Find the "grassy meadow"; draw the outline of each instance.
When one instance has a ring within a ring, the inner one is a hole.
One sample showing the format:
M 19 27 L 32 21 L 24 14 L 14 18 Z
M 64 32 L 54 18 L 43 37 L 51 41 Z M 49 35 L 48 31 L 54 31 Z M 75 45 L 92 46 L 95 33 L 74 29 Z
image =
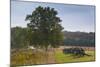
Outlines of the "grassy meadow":
M 80 62 L 93 61 L 95 60 L 95 55 L 94 57 L 95 53 L 94 51 L 86 51 L 87 55 L 88 54 L 92 56 L 84 56 L 79 58 L 75 57 L 72 56 L 74 55 L 68 54 L 69 55 L 64 54 L 60 51 L 57 51 L 55 55 L 56 61 L 56 63 L 69 63 L 76 62 Z
M 64 54 L 61 49 L 56 48 L 54 49 L 52 50 L 54 51 L 47 51 L 47 54 L 46 52 L 41 50 L 42 51 L 34 51 L 30 49 L 26 50 L 22 51 L 24 50 L 20 50 L 11 54 L 11 58 L 12 56 L 11 61 L 11 66 L 15 66 L 28 65 L 33 65 L 46 64 L 61 63 L 67 63 L 82 62 L 91 61 L 95 61 L 95 51 L 93 50 L 88 50 L 84 51 L 87 52 L 85 53 L 92 56 L 90 56 L 76 57 L 70 54 Z

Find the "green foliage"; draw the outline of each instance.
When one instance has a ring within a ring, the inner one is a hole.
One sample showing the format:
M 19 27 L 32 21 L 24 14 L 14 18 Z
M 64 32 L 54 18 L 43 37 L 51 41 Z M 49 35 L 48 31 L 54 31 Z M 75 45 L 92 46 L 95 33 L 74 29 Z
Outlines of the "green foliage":
M 22 48 L 27 46 L 27 39 L 26 41 L 27 35 L 27 29 L 25 28 L 17 27 L 13 27 L 15 28 L 11 28 L 11 48 Z
M 90 46 L 94 47 L 95 45 L 95 33 L 93 32 L 88 33 L 84 32 L 70 32 L 64 31 L 64 39 L 65 37 L 64 41 L 64 45 L 69 46 L 85 46 L 92 47 Z
M 47 7 L 42 7 L 40 6 L 36 8 L 32 13 L 33 14 L 27 15 L 25 20 L 27 21 L 28 20 L 31 22 L 27 24 L 28 27 L 30 31 L 31 29 L 31 31 L 33 35 L 32 36 L 32 40 L 35 41 L 31 43 L 35 46 L 38 46 L 44 48 L 48 48 L 48 46 L 55 47 L 59 46 L 61 43 L 63 39 L 62 28 L 63 30 L 63 28 L 60 23 L 61 21 L 62 20 L 58 17 L 57 16 L 58 12 L 53 8 Z
M 30 45 L 34 45 L 36 47 L 45 47 L 41 45 L 43 44 L 47 44 L 45 43 L 49 41 L 47 40 L 49 40 L 51 46 L 56 47 L 63 44 L 65 45 L 68 46 L 91 46 L 89 47 L 94 46 L 95 46 L 95 35 L 94 37 L 95 33 L 89 33 L 81 32 L 77 32 L 77 35 L 76 32 L 62 32 L 64 33 L 57 31 L 56 30 L 57 34 L 56 35 L 55 31 L 51 31 L 53 32 L 49 34 L 48 39 L 44 40 L 42 40 L 45 35 L 45 34 L 40 33 L 36 32 L 32 32 L 32 29 L 28 28 L 14 27 L 15 28 L 11 28 L 11 47 L 14 48 L 21 48 L 26 47 Z M 64 36 L 64 40 L 63 38 Z M 63 43 L 62 42 L 63 39 Z
M 95 46 L 95 42 L 94 39 L 81 39 L 77 40 L 73 39 L 65 39 L 64 42 L 65 45 L 68 46 L 83 46 L 92 47 L 90 46 L 94 47 Z

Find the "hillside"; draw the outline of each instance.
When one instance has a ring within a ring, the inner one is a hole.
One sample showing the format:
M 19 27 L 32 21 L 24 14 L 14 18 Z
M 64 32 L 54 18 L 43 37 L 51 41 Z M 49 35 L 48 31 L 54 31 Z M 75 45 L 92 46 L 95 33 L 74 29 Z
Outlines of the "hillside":
M 64 45 L 71 46 L 95 46 L 95 33 L 93 32 L 85 33 L 87 32 L 74 32 L 64 31 Z

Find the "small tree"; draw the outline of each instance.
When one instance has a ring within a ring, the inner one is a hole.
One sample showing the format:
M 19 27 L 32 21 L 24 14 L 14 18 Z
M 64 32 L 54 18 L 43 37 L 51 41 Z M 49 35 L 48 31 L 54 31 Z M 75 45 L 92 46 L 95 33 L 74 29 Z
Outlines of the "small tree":
M 31 22 L 27 24 L 27 25 L 29 29 L 32 34 L 31 38 L 28 40 L 33 40 L 31 43 L 31 45 L 35 45 L 33 46 L 38 47 L 45 48 L 46 52 L 49 46 L 54 47 L 58 47 L 61 43 L 63 39 L 63 35 L 62 32 L 63 28 L 60 23 L 61 21 L 62 20 L 58 17 L 57 16 L 58 12 L 55 10 L 53 9 L 55 8 L 46 7 L 42 7 L 40 6 L 36 8 L 32 13 L 33 14 L 27 15 L 25 20 L 29 20 Z

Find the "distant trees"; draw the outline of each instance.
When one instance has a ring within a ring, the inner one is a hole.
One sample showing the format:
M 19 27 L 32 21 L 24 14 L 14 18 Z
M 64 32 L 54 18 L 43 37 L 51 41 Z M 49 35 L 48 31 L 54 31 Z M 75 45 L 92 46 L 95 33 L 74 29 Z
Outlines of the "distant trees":
M 37 44 L 37 40 L 36 42 L 37 38 L 36 40 L 38 34 L 34 34 L 30 29 L 29 31 L 29 28 L 14 27 L 12 28 L 11 29 L 11 48 L 22 48 L 26 47 L 30 45 L 34 45 L 36 47 L 40 47 L 38 46 L 40 45 L 35 45 L 35 42 Z M 90 33 L 82 32 L 77 32 L 77 35 L 76 32 L 61 32 L 65 35 L 63 35 L 64 39 L 62 44 L 64 44 L 66 46 L 91 46 L 89 47 L 95 46 L 95 33 L 94 32 Z M 58 44 L 55 46 L 60 45 L 55 42 L 57 41 L 52 40 L 50 40 L 52 41 L 56 44 Z M 53 43 L 51 41 L 52 44 L 53 46 Z M 56 34 L 55 35 L 56 37 Z
M 87 47 L 95 46 L 95 33 L 93 32 L 88 33 L 84 32 L 70 32 L 64 31 L 64 39 L 65 37 L 64 41 L 64 45 L 69 46 L 89 46 Z
M 81 39 L 75 40 L 77 39 L 64 39 L 64 45 L 67 46 L 83 46 L 90 47 L 94 47 L 95 45 L 95 40 L 93 39 Z
M 13 27 L 15 28 L 11 28 L 11 48 L 20 48 L 27 47 L 27 40 L 26 42 L 27 34 L 27 29 L 25 28 L 17 27 Z
M 52 47 L 58 47 L 61 43 L 63 40 L 63 36 L 62 32 L 63 28 L 60 23 L 61 21 L 62 20 L 58 17 L 57 16 L 58 12 L 55 10 L 53 9 L 55 8 L 46 7 L 42 7 L 40 6 L 36 8 L 32 13 L 33 14 L 27 15 L 25 20 L 27 21 L 28 20 L 31 22 L 27 24 L 28 28 L 28 29 L 30 32 L 31 34 L 32 32 L 32 36 L 29 40 L 29 41 L 32 40 L 32 42 L 30 42 L 30 44 L 35 46 L 38 47 L 45 48 L 47 50 L 49 46 Z

